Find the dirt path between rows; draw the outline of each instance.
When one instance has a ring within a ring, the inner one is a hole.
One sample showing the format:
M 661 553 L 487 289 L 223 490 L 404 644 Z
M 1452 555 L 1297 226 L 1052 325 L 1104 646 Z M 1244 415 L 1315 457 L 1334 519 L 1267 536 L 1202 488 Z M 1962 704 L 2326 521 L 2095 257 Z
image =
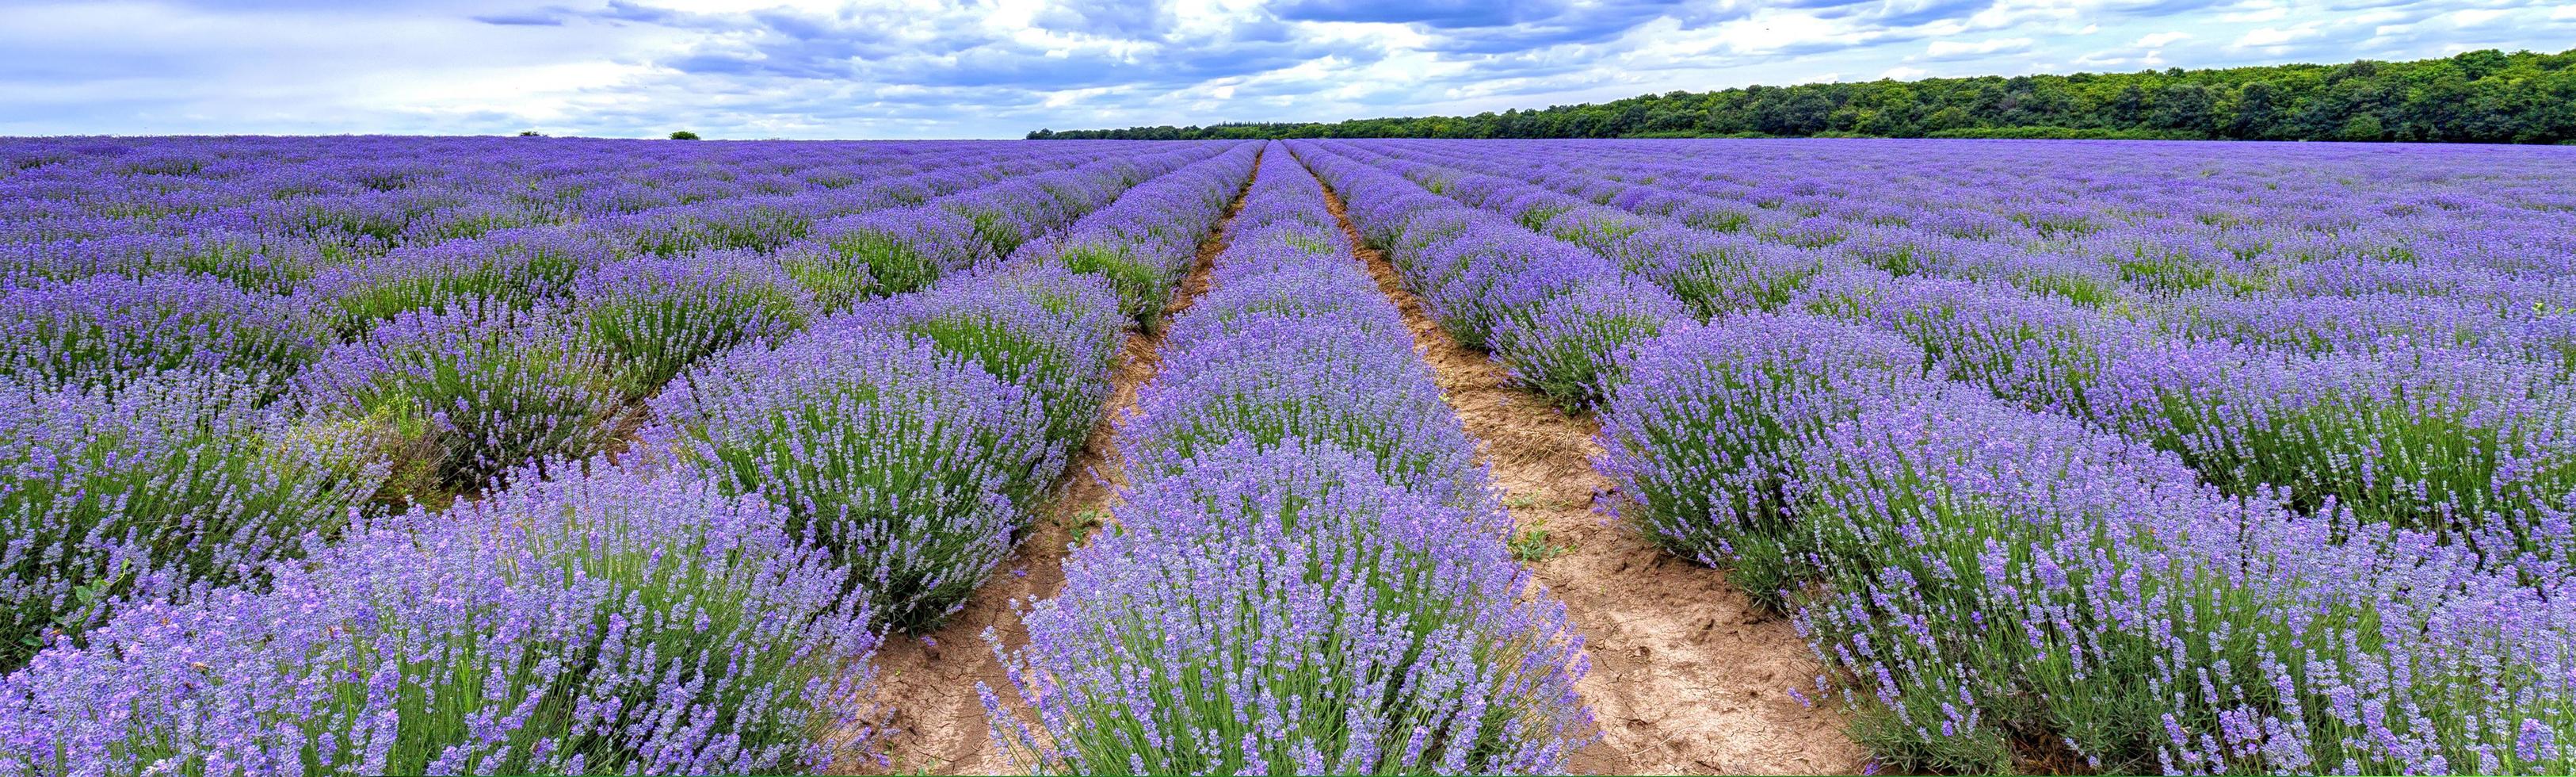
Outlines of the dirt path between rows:
M 1345 215 L 1342 197 L 1326 186 L 1329 207 L 1382 290 L 1396 302 L 1447 399 L 1476 439 L 1519 530 L 1541 530 L 1562 553 L 1529 565 L 1541 582 L 1568 607 L 1571 621 L 1584 638 L 1592 669 L 1577 689 L 1600 721 L 1602 740 L 1576 754 L 1572 771 L 1597 774 L 1712 774 L 1859 773 L 1866 755 L 1845 735 L 1839 710 L 1803 705 L 1788 690 L 1811 687 L 1819 666 L 1786 618 L 1762 613 L 1719 572 L 1672 557 L 1593 509 L 1595 500 L 1609 498 L 1612 484 L 1592 468 L 1597 422 L 1559 413 L 1535 393 L 1507 385 L 1504 368 L 1457 343 L 1429 318 L 1418 299 L 1403 287 L 1384 253 L 1366 245 Z
M 1097 515 L 1115 506 L 1127 481 L 1125 463 L 1114 442 L 1119 426 L 1136 403 L 1138 389 L 1159 372 L 1162 335 L 1129 330 L 1103 413 L 1022 543 L 997 574 L 974 593 L 965 609 L 931 632 L 917 637 L 891 636 L 877 653 L 877 706 L 887 712 L 879 727 L 894 732 L 883 742 L 889 765 L 858 762 L 839 764 L 835 772 L 950 775 L 1006 773 L 1009 766 L 991 746 L 988 717 L 975 688 L 979 682 L 994 689 L 1009 713 L 1028 714 L 999 660 L 981 636 L 989 627 L 1010 650 L 1028 644 L 1018 610 L 1030 603 L 1055 596 L 1064 583 L 1061 565 L 1084 515 Z M 1208 237 L 1197 247 L 1195 264 L 1164 311 L 1165 322 L 1187 309 L 1208 287 L 1213 260 L 1228 245 L 1233 219 L 1249 186 L 1249 178 Z

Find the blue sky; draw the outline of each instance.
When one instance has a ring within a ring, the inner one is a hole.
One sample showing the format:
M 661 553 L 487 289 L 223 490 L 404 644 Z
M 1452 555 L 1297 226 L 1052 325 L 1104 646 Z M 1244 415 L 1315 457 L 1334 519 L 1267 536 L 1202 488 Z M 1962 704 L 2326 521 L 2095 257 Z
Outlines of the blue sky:
M 1171 3 L 1011 0 L 978 3 L 667 0 L 469 0 L 454 2 L 325 0 L 0 2 L 0 134 L 354 133 L 659 135 L 680 127 L 723 138 L 882 138 L 1015 137 L 1031 129 L 1465 113 L 1764 83 L 2421 58 L 2477 48 L 2559 50 L 2576 45 L 2576 3 L 2391 0 L 1789 0 L 1782 2 L 1610 0 L 1492 3 L 1451 0 L 1221 0 Z

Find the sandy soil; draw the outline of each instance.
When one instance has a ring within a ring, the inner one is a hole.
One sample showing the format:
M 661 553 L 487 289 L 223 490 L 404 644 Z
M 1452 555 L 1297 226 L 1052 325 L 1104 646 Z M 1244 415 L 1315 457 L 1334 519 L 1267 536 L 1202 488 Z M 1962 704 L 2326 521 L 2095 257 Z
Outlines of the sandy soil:
M 1139 388 L 1159 370 L 1162 335 L 1129 331 L 1104 412 L 1051 499 L 1011 559 L 971 597 L 967 607 L 937 629 L 918 637 L 893 636 L 878 650 L 878 692 L 874 703 L 882 710 L 880 727 L 893 732 L 885 741 L 887 768 L 863 761 L 839 764 L 838 772 L 942 775 L 1006 773 L 1009 765 L 991 746 L 987 716 L 975 688 L 978 682 L 994 689 L 1008 712 L 1027 712 L 995 654 L 980 635 L 991 628 L 1008 648 L 1027 644 L 1019 608 L 1056 595 L 1063 583 L 1061 567 L 1082 516 L 1114 507 L 1126 482 L 1125 464 L 1113 441 L 1120 425 L 1135 405 Z M 1184 310 L 1208 288 L 1213 258 L 1227 246 L 1232 219 L 1242 202 L 1240 192 L 1213 233 L 1198 246 L 1196 264 L 1164 311 L 1166 322 Z
M 1585 639 L 1593 670 L 1577 687 L 1601 724 L 1602 740 L 1576 754 L 1573 771 L 1598 774 L 1712 774 L 1859 773 L 1866 755 L 1845 735 L 1838 710 L 1803 705 L 1787 691 L 1811 688 L 1819 666 L 1788 620 L 1759 610 L 1717 571 L 1674 558 L 1594 508 L 1614 496 L 1612 483 L 1592 468 L 1597 423 L 1557 412 L 1539 394 L 1507 385 L 1504 368 L 1459 345 L 1431 321 L 1381 252 L 1366 247 L 1343 213 L 1343 201 L 1327 187 L 1328 203 L 1383 291 L 1396 301 L 1441 388 L 1479 444 L 1519 530 L 1541 530 L 1562 553 L 1530 565 L 1541 582 L 1567 605 L 1571 619 Z

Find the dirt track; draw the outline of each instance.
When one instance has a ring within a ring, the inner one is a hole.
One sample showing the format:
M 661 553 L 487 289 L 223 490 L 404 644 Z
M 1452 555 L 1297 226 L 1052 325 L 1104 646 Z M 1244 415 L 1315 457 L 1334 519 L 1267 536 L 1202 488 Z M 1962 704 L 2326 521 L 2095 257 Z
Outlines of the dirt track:
M 991 628 L 1008 648 L 1027 644 L 1018 608 L 1056 595 L 1063 583 L 1061 566 L 1082 516 L 1112 508 L 1126 482 L 1125 463 L 1113 443 L 1120 423 L 1135 405 L 1138 391 L 1159 369 L 1162 334 L 1130 330 L 1101 420 L 1093 427 L 1048 505 L 1001 572 L 974 593 L 966 608 L 937 629 L 918 638 L 893 637 L 879 650 L 877 706 L 891 714 L 882 724 L 893 732 L 884 743 L 891 769 L 865 763 L 841 764 L 842 773 L 946 774 L 1002 774 L 1008 767 L 991 746 L 987 716 L 975 688 L 978 682 L 992 688 L 1012 712 L 1025 711 L 1002 666 L 981 635 Z M 1239 193 L 1216 228 L 1197 248 L 1196 263 L 1165 310 L 1165 322 L 1183 311 L 1207 289 L 1214 257 L 1227 246 L 1233 217 L 1243 201 Z
M 1568 607 L 1571 620 L 1584 637 L 1593 670 L 1577 687 L 1601 724 L 1602 739 L 1575 757 L 1573 771 L 1598 774 L 1721 774 L 1860 773 L 1865 753 L 1845 735 L 1838 710 L 1803 705 L 1788 690 L 1812 687 L 1818 666 L 1788 620 L 1759 610 L 1716 571 L 1676 559 L 1593 509 L 1596 500 L 1610 498 L 1611 483 L 1593 469 L 1595 422 L 1561 414 L 1536 393 L 1507 385 L 1505 370 L 1482 354 L 1462 347 L 1435 325 L 1381 252 L 1366 246 L 1343 212 L 1345 203 L 1327 187 L 1329 205 L 1384 293 L 1395 300 L 1447 399 L 1476 439 L 1519 530 L 1542 530 L 1564 552 L 1530 565 L 1541 582 Z

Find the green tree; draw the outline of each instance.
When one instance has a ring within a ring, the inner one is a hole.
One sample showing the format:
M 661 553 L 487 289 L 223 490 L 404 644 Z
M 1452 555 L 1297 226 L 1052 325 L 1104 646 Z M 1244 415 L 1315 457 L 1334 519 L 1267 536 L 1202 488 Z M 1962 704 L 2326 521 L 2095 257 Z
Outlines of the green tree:
M 1602 137 L 1679 133 L 1807 136 L 1835 131 L 1906 137 L 1963 130 L 2002 137 L 2176 136 L 2251 139 L 2346 139 L 2551 143 L 2576 139 L 2576 49 L 2556 54 L 2485 50 L 2414 62 L 2358 61 L 2334 66 L 2303 64 L 2196 70 L 2173 68 L 2135 73 L 2039 75 L 1746 87 L 1705 92 L 1676 91 L 1598 103 L 1511 110 L 1463 117 L 1383 117 L 1332 122 L 1230 123 L 1197 126 L 1030 132 L 1029 137 L 1167 139 L 1320 137 Z

